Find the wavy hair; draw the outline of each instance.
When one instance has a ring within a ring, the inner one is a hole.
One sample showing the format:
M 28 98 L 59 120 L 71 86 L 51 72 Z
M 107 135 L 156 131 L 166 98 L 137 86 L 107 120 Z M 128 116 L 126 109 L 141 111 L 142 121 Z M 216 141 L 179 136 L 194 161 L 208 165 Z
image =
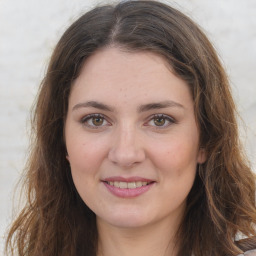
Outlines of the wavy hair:
M 255 195 L 255 178 L 248 164 L 239 141 L 235 105 L 232 98 L 227 77 L 212 45 L 198 26 L 189 18 L 177 10 L 160 2 L 138 0 L 140 1 L 123 1 L 117 4 L 96 7 L 82 16 L 69 27 L 59 41 L 52 55 L 47 72 L 40 88 L 34 111 L 32 122 L 32 147 L 25 171 L 24 184 L 28 202 L 11 227 L 7 238 L 6 249 L 9 255 L 30 256 L 70 256 L 79 255 L 96 256 L 98 240 L 95 215 L 80 198 L 73 183 L 69 165 L 66 159 L 66 150 L 63 130 L 68 108 L 68 100 L 73 81 L 77 78 L 85 60 L 99 49 L 109 46 L 117 46 L 133 52 L 146 51 L 155 53 L 167 60 L 177 76 L 187 82 L 193 96 L 196 119 L 200 130 L 200 147 L 204 148 L 207 154 L 207 161 L 198 167 L 195 182 L 188 196 L 186 210 L 176 237 L 180 245 L 178 256 L 190 255 L 201 256 L 217 256 L 236 255 L 246 250 L 256 248 L 255 231 L 254 226 L 256 222 Z M 248 237 L 244 240 L 236 241 L 237 233 Z

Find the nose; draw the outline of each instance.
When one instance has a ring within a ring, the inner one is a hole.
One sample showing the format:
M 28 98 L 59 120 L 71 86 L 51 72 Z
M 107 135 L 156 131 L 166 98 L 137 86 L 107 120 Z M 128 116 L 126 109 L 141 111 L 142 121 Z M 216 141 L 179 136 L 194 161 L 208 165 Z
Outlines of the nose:
M 111 146 L 108 155 L 108 159 L 115 164 L 120 166 L 121 167 L 130 167 L 136 164 L 140 163 L 144 161 L 146 156 L 145 151 L 142 144 L 141 139 L 139 136 L 138 132 L 136 132 L 136 128 L 128 127 L 126 128 L 121 128 L 115 131 L 114 137 L 111 143 Z

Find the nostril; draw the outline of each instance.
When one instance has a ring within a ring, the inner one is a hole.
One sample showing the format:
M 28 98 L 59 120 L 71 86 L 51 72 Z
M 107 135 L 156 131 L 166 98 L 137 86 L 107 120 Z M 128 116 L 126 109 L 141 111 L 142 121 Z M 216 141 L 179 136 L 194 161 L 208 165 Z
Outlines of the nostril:
M 108 159 L 113 163 L 123 167 L 130 167 L 141 162 L 145 159 L 144 155 L 142 152 L 138 152 L 138 150 L 130 150 L 111 149 L 108 155 Z

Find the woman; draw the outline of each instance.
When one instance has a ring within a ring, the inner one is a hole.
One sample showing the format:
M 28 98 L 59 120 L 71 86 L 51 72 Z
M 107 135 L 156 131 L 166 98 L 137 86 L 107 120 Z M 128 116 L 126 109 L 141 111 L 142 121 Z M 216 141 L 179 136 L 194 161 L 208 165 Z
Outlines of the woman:
M 28 164 L 25 184 L 27 188 L 28 203 L 10 229 L 7 244 L 11 255 L 87 255 L 91 256 L 136 255 L 171 255 L 176 256 L 193 255 L 197 256 L 244 255 L 255 255 L 256 243 L 254 226 L 256 222 L 254 175 L 248 166 L 239 143 L 235 108 L 226 75 L 211 44 L 206 37 L 190 19 L 171 7 L 155 1 L 126 1 L 118 4 L 98 7 L 83 15 L 63 35 L 56 47 L 40 89 L 33 119 L 34 135 L 33 148 Z

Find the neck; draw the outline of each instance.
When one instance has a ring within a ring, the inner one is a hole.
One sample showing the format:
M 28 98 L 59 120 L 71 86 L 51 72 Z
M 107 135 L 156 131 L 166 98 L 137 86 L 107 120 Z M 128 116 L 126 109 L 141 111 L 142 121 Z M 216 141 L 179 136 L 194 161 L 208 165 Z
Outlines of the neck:
M 97 222 L 99 234 L 98 256 L 120 256 L 118 255 L 126 256 L 130 255 L 137 256 L 153 256 L 157 255 L 162 256 L 176 256 L 178 247 L 175 241 L 175 236 L 178 226 L 176 225 L 166 225 L 166 223 L 156 223 L 149 226 L 136 228 L 122 228 L 113 226 L 103 221 L 98 219 Z

